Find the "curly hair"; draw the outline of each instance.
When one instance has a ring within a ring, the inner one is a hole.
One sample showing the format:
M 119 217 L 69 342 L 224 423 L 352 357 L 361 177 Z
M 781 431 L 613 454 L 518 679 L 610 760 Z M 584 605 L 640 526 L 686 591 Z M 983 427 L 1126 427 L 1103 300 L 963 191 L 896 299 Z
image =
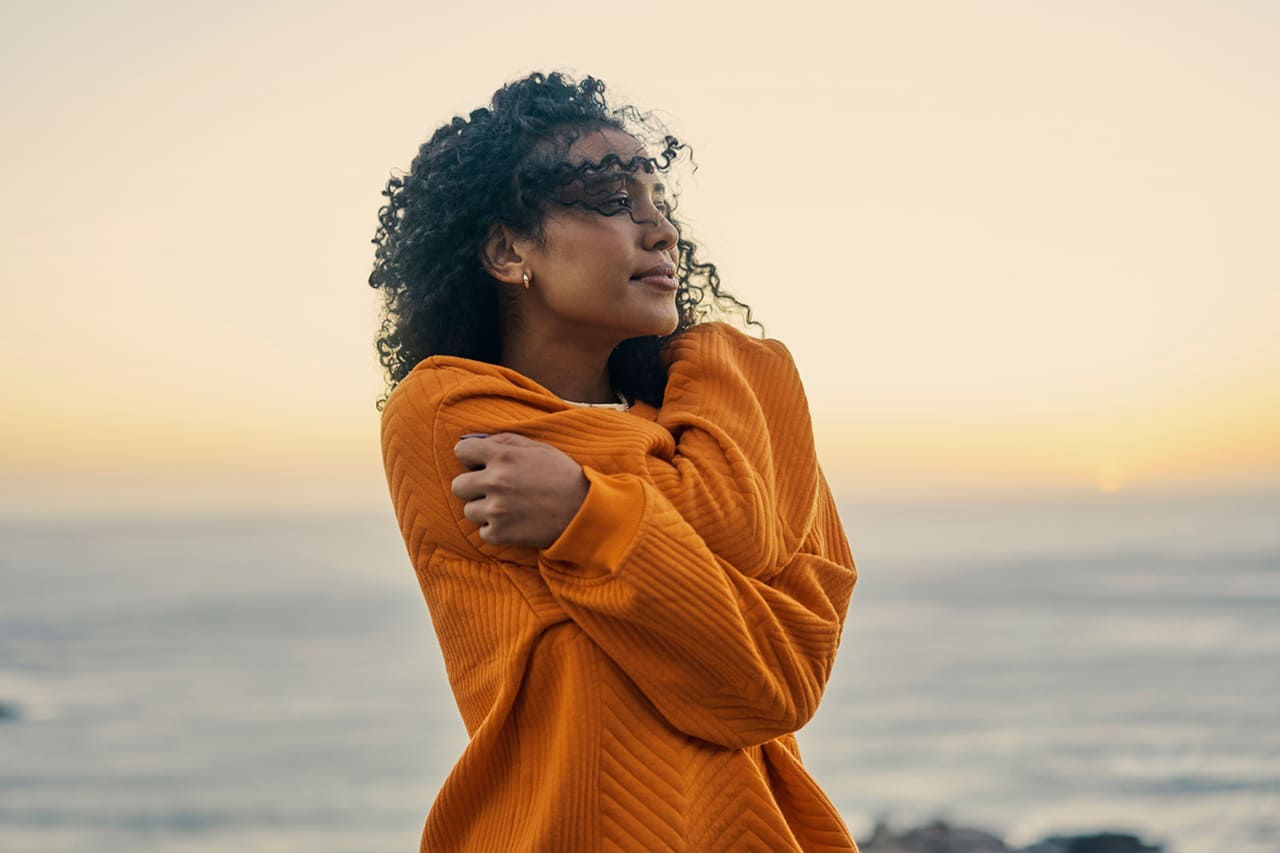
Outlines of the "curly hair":
M 407 175 L 391 176 L 382 193 L 388 200 L 378 211 L 375 261 L 368 285 L 383 292 L 381 326 L 375 341 L 388 384 L 376 407 L 381 411 L 394 387 L 425 357 L 444 354 L 497 363 L 502 352 L 503 313 L 511 310 L 510 297 L 485 268 L 481 256 L 490 228 L 499 223 L 541 242 L 545 217 L 552 204 L 585 205 L 562 190 L 593 172 L 616 173 L 615 169 L 667 171 L 688 146 L 666 132 L 658 121 L 630 106 L 610 108 L 604 96 L 604 82 L 589 76 L 576 83 L 562 72 L 534 73 L 496 91 L 488 108 L 479 108 L 438 128 L 419 149 Z M 725 302 L 745 313 L 746 322 L 764 327 L 751 317 L 751 308 L 723 290 L 714 264 L 696 259 L 697 248 L 670 211 L 667 216 L 677 231 L 678 326 L 670 335 L 635 337 L 621 342 L 607 360 L 612 386 L 624 394 L 660 407 L 668 377 L 663 352 L 666 343 L 691 326 L 723 315 Z M 613 127 L 644 141 L 660 140 L 661 159 L 636 157 L 625 163 L 611 153 L 599 163 L 570 164 L 562 159 L 576 132 Z

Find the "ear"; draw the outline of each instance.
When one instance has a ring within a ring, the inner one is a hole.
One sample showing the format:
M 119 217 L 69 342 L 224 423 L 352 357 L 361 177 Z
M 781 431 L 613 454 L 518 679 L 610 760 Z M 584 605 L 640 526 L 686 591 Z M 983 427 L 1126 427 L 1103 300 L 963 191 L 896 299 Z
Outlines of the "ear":
M 501 282 L 511 284 L 522 284 L 522 277 L 527 268 L 524 253 L 525 242 L 516 237 L 506 225 L 496 224 L 491 226 L 485 241 L 481 248 L 481 262 L 490 275 Z

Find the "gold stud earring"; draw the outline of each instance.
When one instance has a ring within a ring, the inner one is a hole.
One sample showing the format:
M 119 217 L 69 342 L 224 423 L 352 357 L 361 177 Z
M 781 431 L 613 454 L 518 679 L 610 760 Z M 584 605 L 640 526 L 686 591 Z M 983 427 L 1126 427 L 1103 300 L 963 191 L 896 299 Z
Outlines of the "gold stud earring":
M 530 285 L 530 276 L 528 272 L 524 272 L 522 277 L 523 279 L 524 288 L 527 290 Z

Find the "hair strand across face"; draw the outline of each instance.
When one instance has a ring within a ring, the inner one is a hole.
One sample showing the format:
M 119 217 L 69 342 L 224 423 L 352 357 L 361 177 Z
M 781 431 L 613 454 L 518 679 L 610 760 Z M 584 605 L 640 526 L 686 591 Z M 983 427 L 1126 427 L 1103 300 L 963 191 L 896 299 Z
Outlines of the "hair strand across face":
M 488 105 L 440 126 L 419 149 L 407 174 L 391 176 L 382 193 L 387 202 L 379 209 L 374 266 L 367 283 L 383 293 L 381 321 L 375 344 L 387 377 L 386 391 L 376 404 L 380 411 L 394 387 L 423 359 L 440 353 L 496 363 L 502 351 L 502 319 L 509 298 L 481 262 L 483 247 L 492 226 L 502 224 L 518 234 L 540 238 L 546 215 L 553 205 L 585 207 L 607 216 L 624 212 L 605 208 L 591 191 L 592 181 L 617 180 L 635 172 L 667 173 L 690 148 L 633 106 L 609 107 L 603 82 L 589 75 L 577 83 L 561 72 L 535 72 L 496 91 Z M 662 353 L 665 343 L 690 326 L 723 316 L 726 305 L 743 312 L 747 323 L 755 323 L 750 307 L 722 290 L 715 265 L 696 258 L 697 248 L 668 208 L 664 213 L 677 230 L 678 326 L 671 335 L 633 338 L 620 343 L 608 361 L 611 380 L 625 395 L 660 406 L 667 378 Z M 567 150 L 583 133 L 606 128 L 621 130 L 660 153 L 655 157 L 606 155 L 598 162 L 568 162 Z

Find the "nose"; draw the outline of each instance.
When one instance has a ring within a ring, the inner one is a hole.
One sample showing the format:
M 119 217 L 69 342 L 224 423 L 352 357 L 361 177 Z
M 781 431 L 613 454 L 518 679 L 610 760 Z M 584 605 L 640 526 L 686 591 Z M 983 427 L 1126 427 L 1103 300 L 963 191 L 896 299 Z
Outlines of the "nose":
M 675 246 L 679 235 L 674 226 L 666 216 L 655 206 L 653 219 L 649 220 L 644 233 L 644 245 L 646 249 L 653 249 L 668 250 Z

